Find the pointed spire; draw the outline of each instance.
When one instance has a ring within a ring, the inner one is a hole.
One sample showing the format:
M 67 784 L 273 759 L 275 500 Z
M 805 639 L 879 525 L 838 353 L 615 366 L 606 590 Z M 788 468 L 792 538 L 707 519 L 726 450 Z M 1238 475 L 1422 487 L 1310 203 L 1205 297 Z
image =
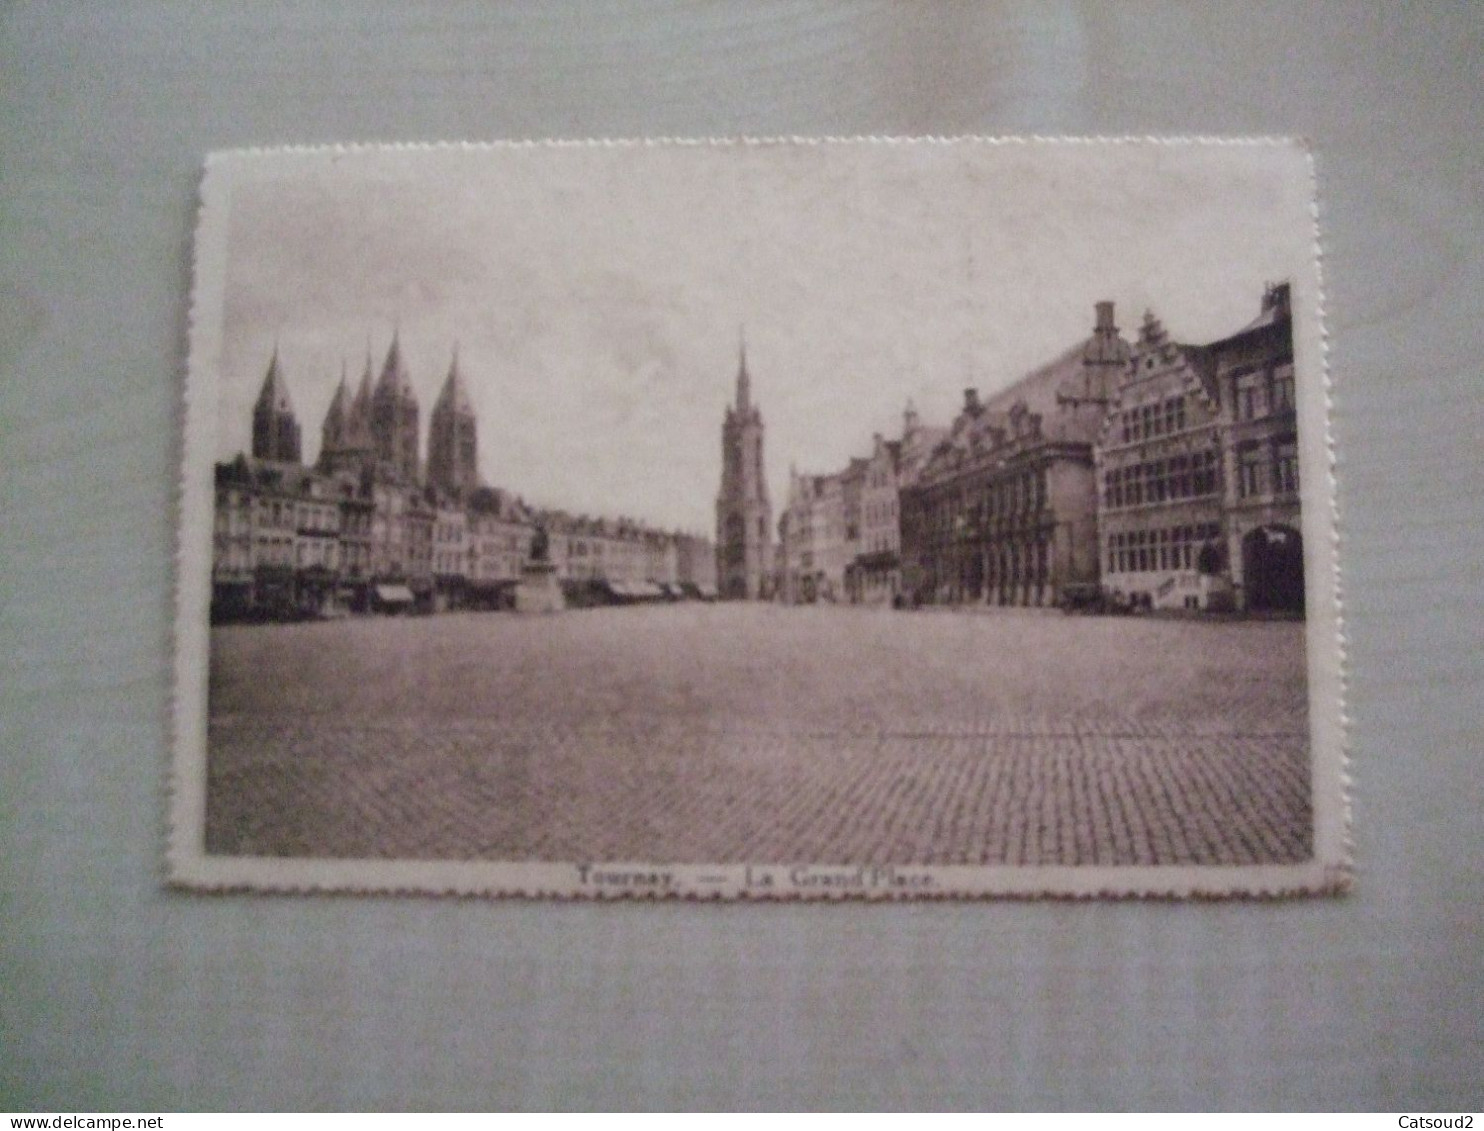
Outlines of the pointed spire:
M 276 344 L 258 399 L 254 407 L 252 425 L 252 453 L 254 458 L 297 463 L 301 455 L 299 426 L 281 369 L 278 348 Z
M 463 415 L 473 415 L 473 407 L 459 369 L 458 345 L 455 344 L 451 363 L 446 380 L 435 404 L 435 411 L 451 411 Z
M 736 400 L 738 412 L 744 414 L 748 412 L 751 406 L 750 401 L 750 375 L 747 368 L 745 331 L 745 327 L 739 327 L 739 366 L 736 385 Z
M 342 373 L 326 415 L 325 429 L 328 435 L 333 421 L 337 436 L 343 433 L 350 404 L 350 397 L 345 365 L 342 360 Z
M 283 413 L 293 413 L 293 408 L 286 383 L 282 376 L 278 345 L 276 341 L 274 349 L 254 411 L 269 411 Z
M 368 409 L 374 390 L 374 369 L 372 356 L 368 345 L 364 368 L 358 385 L 354 403 L 357 408 L 363 405 Z
M 411 396 L 411 387 L 400 346 L 399 328 L 396 328 L 390 344 L 375 391 L 378 396 L 394 393 L 403 396 Z

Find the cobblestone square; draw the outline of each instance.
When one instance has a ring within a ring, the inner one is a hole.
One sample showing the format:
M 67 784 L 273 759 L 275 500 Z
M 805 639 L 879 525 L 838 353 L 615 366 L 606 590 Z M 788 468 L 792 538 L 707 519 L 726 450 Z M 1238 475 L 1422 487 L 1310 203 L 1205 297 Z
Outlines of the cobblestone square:
M 1312 855 L 1312 826 L 1302 623 L 1077 617 L 1040 613 L 901 612 L 733 603 L 586 609 L 545 616 L 465 613 L 213 629 L 206 846 L 211 854 L 424 859 L 864 864 L 1234 864 L 1299 862 Z

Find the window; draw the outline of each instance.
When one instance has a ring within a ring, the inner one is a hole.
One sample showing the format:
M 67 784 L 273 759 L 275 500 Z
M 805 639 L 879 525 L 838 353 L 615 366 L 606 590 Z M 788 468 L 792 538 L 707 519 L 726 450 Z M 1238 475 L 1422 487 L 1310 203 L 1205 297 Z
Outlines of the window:
M 1235 388 L 1236 394 L 1236 415 L 1239 420 L 1252 420 L 1268 415 L 1268 392 L 1265 374 L 1248 369 L 1237 372 Z
M 1273 469 L 1274 489 L 1275 493 L 1296 493 L 1299 489 L 1299 470 L 1296 438 L 1282 438 L 1276 442 Z
M 1248 443 L 1241 446 L 1238 453 L 1238 492 L 1244 498 L 1259 495 L 1263 489 L 1263 457 L 1260 447 L 1255 443 Z
M 1215 493 L 1218 489 L 1217 466 L 1217 454 L 1214 449 L 1193 454 L 1190 458 L 1192 495 L 1199 497 Z
M 1170 461 L 1170 492 L 1172 498 L 1188 498 L 1191 493 L 1190 470 L 1190 459 L 1188 455 L 1181 454 L 1172 457 Z
M 1290 362 L 1277 365 L 1274 369 L 1272 381 L 1272 410 L 1276 412 L 1293 410 L 1295 406 L 1295 384 L 1293 364 Z

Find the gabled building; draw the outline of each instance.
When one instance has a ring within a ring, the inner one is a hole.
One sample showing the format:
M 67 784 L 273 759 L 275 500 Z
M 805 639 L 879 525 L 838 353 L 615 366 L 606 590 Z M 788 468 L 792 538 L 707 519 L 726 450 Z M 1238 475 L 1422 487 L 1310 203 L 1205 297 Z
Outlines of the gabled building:
M 902 438 L 888 441 L 879 433 L 873 436 L 872 455 L 863 461 L 859 507 L 859 536 L 846 567 L 846 590 L 852 603 L 879 604 L 895 603 L 901 592 L 901 491 L 914 485 L 937 444 L 947 436 L 947 429 L 924 427 L 910 399 L 904 412 Z
M 1231 336 L 1206 345 L 1178 344 L 1152 314 L 1147 315 L 1098 442 L 1099 518 L 1104 588 L 1142 607 L 1302 612 L 1304 588 L 1292 334 L 1288 284 L 1268 287 L 1255 320 Z
M 914 604 L 1054 605 L 1068 588 L 1095 586 L 1098 580 L 1098 538 L 1093 445 L 1128 357 L 1128 347 L 1115 326 L 1112 302 L 1099 302 L 1092 335 L 992 397 L 981 400 L 976 389 L 966 389 L 963 409 L 901 497 L 903 593 Z
M 1146 313 L 1125 374 L 1110 407 L 1098 444 L 1099 510 L 1103 589 L 1138 606 L 1201 609 L 1220 605 L 1230 599 L 1223 546 L 1222 411 L 1208 352 L 1198 346 L 1174 342 L 1154 314 Z

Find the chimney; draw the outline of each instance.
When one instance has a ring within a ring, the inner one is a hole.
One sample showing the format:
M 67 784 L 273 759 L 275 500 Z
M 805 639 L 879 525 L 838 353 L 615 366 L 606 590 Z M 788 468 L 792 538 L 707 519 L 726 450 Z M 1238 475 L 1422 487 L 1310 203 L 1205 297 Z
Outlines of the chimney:
M 1114 323 L 1114 303 L 1110 301 L 1100 301 L 1095 304 L 1096 314 L 1095 330 L 1102 332 L 1116 333 L 1116 327 Z
M 977 388 L 973 387 L 964 388 L 964 411 L 971 414 L 975 414 L 979 411 L 980 407 L 978 392 Z

